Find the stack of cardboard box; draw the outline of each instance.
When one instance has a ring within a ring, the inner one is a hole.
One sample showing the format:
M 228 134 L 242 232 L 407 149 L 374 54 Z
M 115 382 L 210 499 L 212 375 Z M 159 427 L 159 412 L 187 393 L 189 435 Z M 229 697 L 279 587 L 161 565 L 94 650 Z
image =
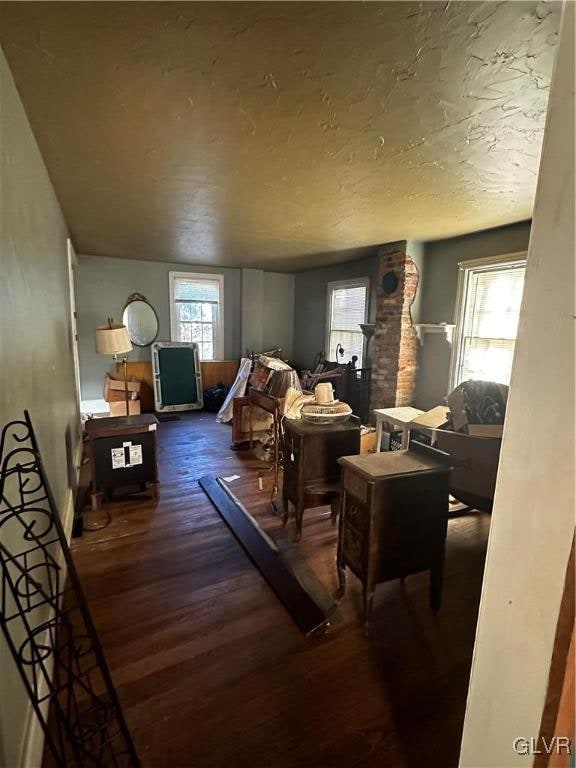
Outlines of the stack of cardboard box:
M 109 404 L 110 416 L 126 416 L 125 389 L 125 383 L 122 377 L 112 375 L 107 373 L 105 378 L 104 389 L 104 400 Z M 141 382 L 132 378 L 127 381 L 129 401 L 129 415 L 137 415 L 141 413 L 140 400 L 140 394 Z

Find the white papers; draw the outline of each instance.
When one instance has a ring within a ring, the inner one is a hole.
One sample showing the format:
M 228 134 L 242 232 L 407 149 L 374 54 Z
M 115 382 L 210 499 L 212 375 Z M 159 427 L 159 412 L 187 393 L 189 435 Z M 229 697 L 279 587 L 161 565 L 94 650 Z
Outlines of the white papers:
M 111 448 L 112 468 L 114 469 L 125 468 L 125 452 L 123 447 L 121 448 Z
M 129 450 L 129 454 L 130 466 L 134 466 L 139 465 L 143 463 L 142 449 L 142 445 L 130 445 Z
M 122 447 L 112 448 L 111 453 L 112 468 L 114 469 L 129 468 L 143 464 L 142 444 L 133 445 L 131 441 L 128 441 L 123 443 Z

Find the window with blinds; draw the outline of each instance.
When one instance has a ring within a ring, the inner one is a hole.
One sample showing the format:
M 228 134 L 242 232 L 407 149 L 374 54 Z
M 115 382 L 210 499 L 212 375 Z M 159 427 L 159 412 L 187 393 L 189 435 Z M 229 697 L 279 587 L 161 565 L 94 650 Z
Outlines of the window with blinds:
M 509 385 L 523 291 L 526 262 L 522 260 L 492 263 L 479 266 L 467 266 L 462 264 L 461 288 L 456 357 L 452 386 L 470 379 L 492 381 Z
M 223 287 L 223 276 L 189 273 L 170 272 L 170 283 L 171 340 L 175 341 L 197 343 L 201 360 L 223 359 L 223 311 L 222 307 Z
M 327 358 L 331 361 L 336 361 L 345 363 L 349 362 L 355 354 L 358 359 L 356 366 L 361 368 L 364 349 L 364 337 L 359 325 L 366 322 L 369 282 L 367 277 L 359 280 L 328 283 L 328 314 L 326 348 Z M 344 351 L 344 355 L 339 355 L 337 351 L 340 346 Z

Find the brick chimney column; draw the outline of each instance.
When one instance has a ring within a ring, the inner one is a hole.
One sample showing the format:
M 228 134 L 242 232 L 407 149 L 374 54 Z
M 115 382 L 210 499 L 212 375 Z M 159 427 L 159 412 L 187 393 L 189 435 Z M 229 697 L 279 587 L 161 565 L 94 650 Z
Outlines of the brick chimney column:
M 416 383 L 417 357 L 417 335 L 412 323 L 411 308 L 418 285 L 419 274 L 416 265 L 406 251 L 406 241 L 385 245 L 380 252 L 379 276 L 377 291 L 377 305 L 373 346 L 373 355 L 371 389 L 371 409 L 400 406 L 413 405 Z M 388 275 L 387 282 L 394 284 L 390 272 L 398 278 L 397 288 L 387 293 L 383 287 L 383 278 Z

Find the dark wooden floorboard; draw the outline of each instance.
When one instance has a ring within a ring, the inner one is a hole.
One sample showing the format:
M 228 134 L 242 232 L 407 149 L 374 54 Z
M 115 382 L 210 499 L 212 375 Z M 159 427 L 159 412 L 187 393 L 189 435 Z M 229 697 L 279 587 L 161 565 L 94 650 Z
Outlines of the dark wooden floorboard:
M 73 542 L 74 556 L 133 737 L 145 768 L 180 767 L 325 768 L 452 768 L 457 762 L 490 517 L 472 514 L 449 522 L 443 608 L 437 617 L 428 610 L 428 576 L 420 575 L 378 587 L 371 638 L 364 637 L 360 619 L 361 591 L 353 575 L 326 637 L 305 639 L 198 486 L 201 475 L 241 475 L 230 488 L 290 555 L 301 558 L 329 592 L 336 591 L 336 529 L 331 526 L 328 508 L 305 512 L 302 542 L 291 544 L 292 528 L 284 529 L 269 507 L 270 472 L 247 452 L 234 452 L 229 448 L 231 431 L 206 414 L 194 414 L 158 426 L 160 494 L 157 502 L 132 496 L 106 505 L 113 519 L 107 527 Z M 104 519 L 104 512 L 86 512 L 87 525 Z M 258 474 L 264 472 L 264 490 L 258 489 Z

